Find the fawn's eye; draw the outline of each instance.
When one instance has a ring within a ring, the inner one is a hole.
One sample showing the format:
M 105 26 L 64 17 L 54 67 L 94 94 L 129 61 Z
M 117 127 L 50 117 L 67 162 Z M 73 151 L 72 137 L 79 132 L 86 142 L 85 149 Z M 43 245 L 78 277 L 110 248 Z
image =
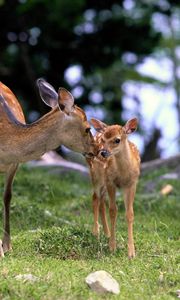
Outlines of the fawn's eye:
M 84 132 L 89 133 L 91 128 L 89 127 L 84 130 L 86 131 Z
M 120 138 L 116 138 L 114 142 L 115 144 L 119 144 L 120 142 Z

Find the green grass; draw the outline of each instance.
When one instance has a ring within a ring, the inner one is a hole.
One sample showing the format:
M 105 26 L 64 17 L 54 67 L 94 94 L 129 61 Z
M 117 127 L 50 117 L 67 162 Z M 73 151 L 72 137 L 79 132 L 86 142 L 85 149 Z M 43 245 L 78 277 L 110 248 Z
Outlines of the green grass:
M 176 290 L 180 289 L 180 224 L 179 220 L 180 204 L 180 189 L 179 182 L 175 180 L 168 182 L 174 186 L 173 193 L 165 197 L 160 195 L 159 190 L 167 181 L 156 180 L 163 171 L 161 170 L 140 179 L 135 201 L 135 221 L 134 232 L 137 257 L 129 262 L 127 255 L 127 230 L 124 215 L 124 208 L 121 196 L 117 196 L 118 210 L 117 238 L 118 248 L 115 254 L 110 254 L 108 248 L 108 240 L 101 234 L 99 240 L 95 239 L 91 233 L 93 219 L 91 205 L 91 187 L 88 180 L 74 173 L 54 175 L 43 169 L 29 169 L 21 167 L 15 179 L 12 205 L 11 210 L 11 221 L 13 250 L 0 261 L 0 299 L 61 299 L 65 300 L 108 299 L 135 299 L 139 300 L 154 299 L 176 299 Z M 119 282 L 121 291 L 119 295 L 97 295 L 86 286 L 85 279 L 90 272 L 103 269 L 107 271 Z M 34 283 L 19 281 L 15 279 L 15 275 L 29 273 L 36 276 L 40 279 Z M 149 195 L 146 190 L 147 181 L 157 182 L 156 189 Z M 3 187 L 3 180 L 1 180 L 1 195 Z M 2 203 L 0 208 L 2 212 Z

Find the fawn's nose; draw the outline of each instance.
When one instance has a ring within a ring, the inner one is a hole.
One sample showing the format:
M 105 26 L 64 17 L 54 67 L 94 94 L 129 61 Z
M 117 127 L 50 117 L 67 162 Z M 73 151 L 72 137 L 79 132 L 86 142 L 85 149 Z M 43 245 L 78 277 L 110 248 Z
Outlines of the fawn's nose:
M 110 155 L 109 151 L 105 150 L 101 150 L 100 155 L 101 153 L 101 157 L 102 155 L 105 159 L 106 158 Z
M 94 153 L 90 152 L 89 151 L 88 155 L 90 158 L 94 157 Z
M 90 152 L 84 152 L 83 155 L 87 158 L 93 158 L 94 157 L 94 153 Z

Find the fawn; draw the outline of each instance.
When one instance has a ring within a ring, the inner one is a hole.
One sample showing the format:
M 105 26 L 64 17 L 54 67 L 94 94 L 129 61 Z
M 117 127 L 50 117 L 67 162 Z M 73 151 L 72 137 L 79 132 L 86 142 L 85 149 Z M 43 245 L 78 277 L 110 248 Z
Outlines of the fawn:
M 62 144 L 75 151 L 84 154 L 85 157 L 93 157 L 95 149 L 93 136 L 90 131 L 90 126 L 87 121 L 85 113 L 79 107 L 74 105 L 74 99 L 70 92 L 63 88 L 59 88 L 58 93 L 55 90 L 49 83 L 40 78 L 37 82 L 39 89 L 40 95 L 45 104 L 51 107 L 51 111 L 35 122 L 31 124 L 26 124 L 22 109 L 17 99 L 10 89 L 2 83 L 0 81 L 0 172 L 5 173 L 6 177 L 5 183 L 3 201 L 4 199 L 4 231 L 0 254 L 3 257 L 5 252 L 11 249 L 10 234 L 10 224 L 9 220 L 11 196 L 12 192 L 12 183 L 19 163 L 25 162 L 34 159 L 38 158 L 46 152 L 54 149 Z
M 115 251 L 116 247 L 115 231 L 117 214 L 117 208 L 115 200 L 116 187 L 123 189 L 123 193 L 126 212 L 126 216 L 128 227 L 128 254 L 129 258 L 133 258 L 135 255 L 135 250 L 133 236 L 133 226 L 134 216 L 133 205 L 137 182 L 140 172 L 140 159 L 139 152 L 134 144 L 127 139 L 127 135 L 135 131 L 137 127 L 137 119 L 135 118 L 128 121 L 125 126 L 115 125 L 109 126 L 102 122 L 96 119 L 91 119 L 91 123 L 97 132 L 94 138 L 97 144 L 99 155 L 96 157 L 86 159 L 89 165 L 93 188 L 93 195 L 92 199 L 93 203 L 93 209 L 94 219 L 93 234 L 98 236 L 99 232 L 99 226 L 98 222 L 99 212 L 100 212 L 102 223 L 105 235 L 109 238 L 109 247 L 111 251 Z M 111 227 L 109 228 L 106 216 L 105 198 L 107 193 L 109 197 L 109 211 Z

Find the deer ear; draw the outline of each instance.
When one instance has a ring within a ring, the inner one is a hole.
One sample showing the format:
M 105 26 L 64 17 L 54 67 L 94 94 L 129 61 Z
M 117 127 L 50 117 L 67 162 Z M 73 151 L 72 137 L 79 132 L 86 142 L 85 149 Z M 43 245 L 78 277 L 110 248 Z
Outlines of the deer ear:
M 138 123 L 138 119 L 137 118 L 133 118 L 133 119 L 128 120 L 124 127 L 126 135 L 127 134 L 129 134 L 135 131 L 136 131 Z
M 97 132 L 104 132 L 107 126 L 106 124 L 97 119 L 94 119 L 94 118 L 90 120 L 90 122 Z
M 59 105 L 62 111 L 63 111 L 68 114 L 72 112 L 74 108 L 74 99 L 71 93 L 64 88 L 60 87 L 58 91 L 58 99 Z
M 56 107 L 58 104 L 58 95 L 54 88 L 48 82 L 41 78 L 37 80 L 37 85 L 39 89 L 39 91 L 41 98 L 44 102 L 44 103 L 52 108 Z

